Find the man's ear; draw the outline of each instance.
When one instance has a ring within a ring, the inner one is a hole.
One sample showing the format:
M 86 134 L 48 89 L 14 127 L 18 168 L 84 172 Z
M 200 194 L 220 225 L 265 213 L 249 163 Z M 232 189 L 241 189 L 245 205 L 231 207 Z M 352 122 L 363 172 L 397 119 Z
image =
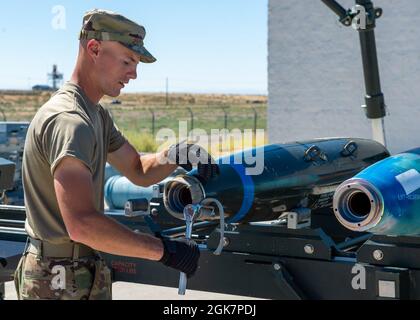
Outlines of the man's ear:
M 87 43 L 86 48 L 87 52 L 91 58 L 92 57 L 95 60 L 99 54 L 99 52 L 101 48 L 101 42 L 95 39 L 90 39 Z

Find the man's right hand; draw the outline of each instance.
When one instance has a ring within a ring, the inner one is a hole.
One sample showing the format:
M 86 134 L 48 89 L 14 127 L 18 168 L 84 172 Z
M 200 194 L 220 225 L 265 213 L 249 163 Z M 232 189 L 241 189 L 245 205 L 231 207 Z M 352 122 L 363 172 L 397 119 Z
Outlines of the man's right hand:
M 198 266 L 198 261 L 200 256 L 200 252 L 197 244 L 193 240 L 185 239 L 175 239 L 161 238 L 164 246 L 164 253 L 160 261 L 165 265 L 173 268 L 182 272 L 186 273 L 187 277 L 189 278 L 193 276 Z

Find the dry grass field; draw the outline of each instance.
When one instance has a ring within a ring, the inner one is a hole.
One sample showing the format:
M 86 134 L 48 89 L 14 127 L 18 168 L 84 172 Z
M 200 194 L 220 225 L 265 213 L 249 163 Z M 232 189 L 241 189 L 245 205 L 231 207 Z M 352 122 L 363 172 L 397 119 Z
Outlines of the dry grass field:
M 186 121 L 188 132 L 192 129 L 202 129 L 209 135 L 213 129 L 225 129 L 230 130 L 234 129 L 245 130 L 266 129 L 266 117 L 267 97 L 260 95 L 197 94 L 178 93 L 167 95 L 163 93 L 126 93 L 117 98 L 105 97 L 101 100 L 101 104 L 110 111 L 117 125 L 139 151 L 148 152 L 158 150 L 160 143 L 155 138 L 160 129 L 171 129 L 178 135 L 180 126 L 179 121 Z M 36 112 L 51 96 L 52 92 L 20 91 L 0 91 L 0 120 L 7 121 L 30 121 Z M 238 141 L 231 143 L 228 150 L 222 150 L 217 155 L 230 151 L 241 149 L 245 146 L 260 145 L 265 144 L 266 138 L 261 136 L 257 139 Z
M 191 94 L 173 93 L 168 96 L 168 105 L 165 93 L 141 93 L 132 94 L 128 93 L 120 95 L 117 99 L 123 103 L 118 105 L 118 109 L 124 109 L 129 110 L 135 108 L 147 108 L 157 106 L 164 106 L 169 108 L 190 105 L 188 106 L 203 105 L 218 105 L 222 106 L 237 105 L 244 105 L 248 106 L 257 105 L 267 105 L 267 97 L 262 95 L 239 95 L 217 94 Z M 14 91 L 8 90 L 0 91 L 0 105 L 7 115 L 16 118 L 11 120 L 30 120 L 30 118 L 25 118 L 26 114 L 31 114 L 32 111 L 36 111 L 41 105 L 49 99 L 52 93 L 44 91 Z M 113 98 L 105 96 L 101 101 L 104 106 L 108 106 L 112 104 Z

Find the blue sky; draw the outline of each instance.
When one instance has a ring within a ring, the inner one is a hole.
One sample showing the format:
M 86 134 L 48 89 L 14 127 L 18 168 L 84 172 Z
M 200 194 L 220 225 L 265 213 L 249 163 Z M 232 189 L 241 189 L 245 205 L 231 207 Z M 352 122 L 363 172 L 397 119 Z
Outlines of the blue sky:
M 169 91 L 174 92 L 267 94 L 267 20 L 268 0 L 158 0 L 116 1 L 46 0 L 40 1 L 14 0 L 2 2 L 0 14 L 0 38 L 1 42 L 0 61 L 0 89 L 28 89 L 35 84 L 44 84 L 53 64 L 57 64 L 65 79 L 70 77 L 76 58 L 78 47 L 77 38 L 84 12 L 93 8 L 107 9 L 121 13 L 145 26 L 147 34 L 145 44 L 149 51 L 159 60 L 155 64 L 139 64 L 139 78 L 127 87 L 124 92 L 161 92 L 165 90 L 165 80 L 169 78 Z M 65 19 L 58 25 L 66 29 L 54 28 L 57 23 L 58 11 L 53 11 L 55 5 L 65 9 Z

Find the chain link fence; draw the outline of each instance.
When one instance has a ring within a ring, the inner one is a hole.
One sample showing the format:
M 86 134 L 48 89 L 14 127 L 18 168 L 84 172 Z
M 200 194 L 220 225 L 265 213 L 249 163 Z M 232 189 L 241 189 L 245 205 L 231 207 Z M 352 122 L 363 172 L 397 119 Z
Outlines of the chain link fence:
M 108 106 L 114 120 L 122 131 L 133 130 L 140 133 L 147 133 L 155 136 L 160 129 L 170 129 L 178 133 L 180 120 L 187 122 L 188 131 L 195 129 L 203 129 L 207 134 L 211 134 L 211 130 L 219 129 L 217 130 L 225 129 L 229 130 L 236 129 L 242 130 L 246 129 L 255 131 L 258 129 L 266 129 L 266 104 L 262 105 L 205 105 L 183 106 L 176 106 L 170 107 L 160 106 L 121 108 L 114 106 Z

